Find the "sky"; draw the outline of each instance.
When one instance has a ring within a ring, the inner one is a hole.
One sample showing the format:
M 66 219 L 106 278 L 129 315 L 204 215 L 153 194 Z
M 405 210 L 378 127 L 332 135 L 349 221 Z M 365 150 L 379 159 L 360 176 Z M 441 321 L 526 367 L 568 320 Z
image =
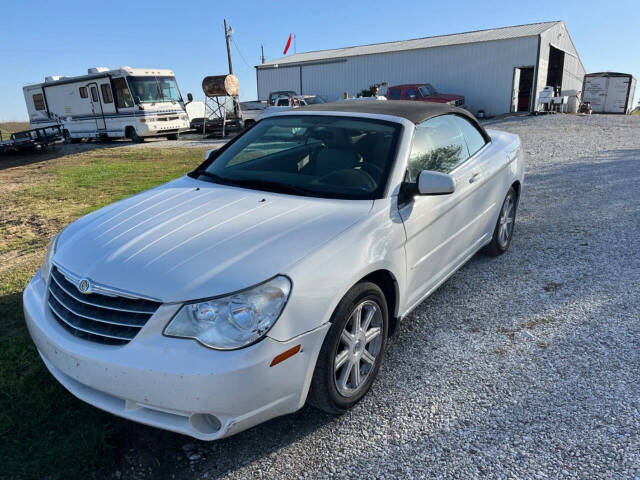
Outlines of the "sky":
M 281 58 L 289 33 L 295 33 L 298 52 L 406 39 L 553 20 L 564 20 L 587 72 L 614 71 L 629 73 L 640 78 L 640 50 L 637 46 L 640 27 L 640 10 L 637 0 L 618 0 L 614 2 L 587 0 L 539 1 L 535 2 L 478 0 L 419 1 L 405 0 L 401 2 L 321 0 L 307 3 L 302 1 L 241 1 L 237 3 L 191 0 L 187 2 L 157 0 L 111 1 L 106 4 L 91 2 L 31 0 L 28 5 L 22 1 L 4 2 L 0 11 L 0 121 L 28 120 L 21 87 L 26 84 L 42 82 L 46 75 L 84 75 L 88 67 L 101 66 L 116 68 L 122 65 L 146 68 L 166 68 L 174 70 L 182 95 L 192 92 L 196 100 L 202 100 L 201 80 L 204 76 L 228 73 L 224 36 L 223 17 L 233 27 L 232 48 L 234 74 L 239 78 L 241 100 L 256 99 L 256 76 L 254 65 L 260 63 L 260 45 L 263 43 L 266 59 Z

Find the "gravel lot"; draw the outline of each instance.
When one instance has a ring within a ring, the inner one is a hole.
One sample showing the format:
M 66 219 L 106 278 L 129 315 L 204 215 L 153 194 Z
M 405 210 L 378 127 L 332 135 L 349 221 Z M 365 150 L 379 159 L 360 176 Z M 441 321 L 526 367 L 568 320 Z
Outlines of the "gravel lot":
M 407 319 L 392 340 L 380 376 L 369 395 L 354 410 L 336 419 L 307 407 L 298 413 L 272 421 L 228 439 L 208 444 L 183 438 L 182 451 L 174 454 L 168 474 L 177 478 L 553 478 L 638 478 L 640 474 L 640 323 L 640 118 L 613 116 L 557 116 L 511 118 L 491 123 L 490 127 L 520 134 L 528 156 L 528 173 L 511 252 L 495 260 L 477 255 Z

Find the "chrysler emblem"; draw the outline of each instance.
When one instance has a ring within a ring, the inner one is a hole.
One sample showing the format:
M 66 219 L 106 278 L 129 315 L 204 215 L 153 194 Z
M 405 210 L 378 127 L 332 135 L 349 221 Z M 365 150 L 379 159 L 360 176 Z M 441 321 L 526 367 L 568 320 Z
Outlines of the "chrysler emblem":
M 81 293 L 86 294 L 90 293 L 91 291 L 91 284 L 90 280 L 86 279 L 81 279 L 79 283 L 78 284 L 78 289 Z

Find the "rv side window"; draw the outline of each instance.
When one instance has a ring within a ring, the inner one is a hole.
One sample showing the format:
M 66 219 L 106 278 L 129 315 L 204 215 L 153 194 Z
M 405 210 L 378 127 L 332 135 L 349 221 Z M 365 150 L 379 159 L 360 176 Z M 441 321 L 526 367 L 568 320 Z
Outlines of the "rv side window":
M 35 108 L 37 111 L 45 110 L 45 106 L 43 94 L 34 94 L 33 96 L 33 100 Z
M 101 87 L 102 97 L 105 104 L 114 102 L 113 101 L 112 94 L 110 85 L 108 84 L 101 84 L 100 87 Z
M 122 108 L 133 107 L 133 100 L 126 82 L 125 78 L 113 78 L 113 83 L 115 90 L 115 94 L 116 104 L 118 108 Z
M 79 89 L 79 93 L 81 98 L 86 98 L 88 97 L 87 88 L 85 87 L 80 87 Z
M 92 86 L 91 89 L 91 93 L 92 101 L 95 102 L 99 102 L 98 94 L 97 92 L 97 88 L 94 86 Z

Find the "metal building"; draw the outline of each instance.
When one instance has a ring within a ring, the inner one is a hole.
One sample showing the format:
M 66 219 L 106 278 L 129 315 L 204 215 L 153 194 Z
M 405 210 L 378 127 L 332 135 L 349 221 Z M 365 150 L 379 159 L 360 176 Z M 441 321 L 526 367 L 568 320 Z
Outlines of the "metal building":
M 294 54 L 256 66 L 258 95 L 259 99 L 266 99 L 271 91 L 293 90 L 301 94 L 316 94 L 333 101 L 343 97 L 344 91 L 353 96 L 374 84 L 430 83 L 440 92 L 465 95 L 467 109 L 474 113 L 483 109 L 488 116 L 517 111 L 530 111 L 536 108 L 538 93 L 547 85 L 561 88 L 562 95 L 571 96 L 581 90 L 585 69 L 563 21 L 547 22 L 400 41 Z

